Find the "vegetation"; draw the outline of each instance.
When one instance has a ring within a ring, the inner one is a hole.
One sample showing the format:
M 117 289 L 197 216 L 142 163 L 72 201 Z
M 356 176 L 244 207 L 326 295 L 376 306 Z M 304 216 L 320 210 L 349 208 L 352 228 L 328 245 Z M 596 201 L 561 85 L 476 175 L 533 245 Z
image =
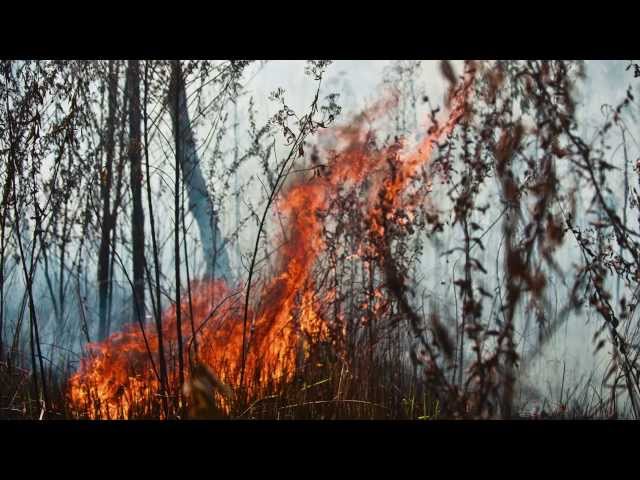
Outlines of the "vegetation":
M 640 272 L 640 166 L 634 130 L 637 103 L 631 86 L 614 105 L 603 105 L 601 122 L 590 131 L 579 113 L 580 90 L 586 81 L 584 61 L 493 61 L 437 62 L 438 75 L 430 80 L 444 88 L 443 101 L 428 97 L 421 62 L 392 62 L 384 73 L 379 97 L 359 111 L 343 111 L 350 80 L 330 83 L 332 62 L 311 61 L 304 64 L 304 93 L 275 89 L 268 99 L 273 115 L 258 111 L 267 99 L 251 97 L 250 82 L 264 74 L 265 62 L 233 61 L 1 61 L 0 91 L 0 418 L 130 419 L 240 418 L 245 419 L 640 418 L 640 331 L 637 312 Z M 561 365 L 547 394 L 532 374 L 555 351 L 554 341 L 569 324 L 595 329 L 592 348 L 593 364 L 577 376 Z

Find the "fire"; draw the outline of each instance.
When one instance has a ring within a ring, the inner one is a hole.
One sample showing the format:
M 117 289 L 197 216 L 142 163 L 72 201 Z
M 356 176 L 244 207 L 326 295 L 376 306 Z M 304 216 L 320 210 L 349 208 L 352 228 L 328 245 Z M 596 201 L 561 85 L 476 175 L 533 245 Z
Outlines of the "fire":
M 357 188 L 367 182 L 370 211 L 366 213 L 372 234 L 382 237 L 385 233 L 384 221 L 394 221 L 401 226 L 410 223 L 414 217 L 411 202 L 403 202 L 403 194 L 419 170 L 430 158 L 435 144 L 450 134 L 466 112 L 473 79 L 470 72 L 451 97 L 447 122 L 433 126 L 416 147 L 410 150 L 401 144 L 378 150 L 371 149 L 361 124 L 365 116 L 350 126 L 333 129 L 331 133 L 340 140 L 338 154 L 329 158 L 323 173 L 309 180 L 292 182 L 278 200 L 275 207 L 287 223 L 287 239 L 278 253 L 275 275 L 254 289 L 260 301 L 249 313 L 248 345 L 244 377 L 250 380 L 247 388 L 252 395 L 258 395 L 261 387 L 269 382 L 288 381 L 294 373 L 299 355 L 307 355 L 310 343 L 329 340 L 329 328 L 318 305 L 336 296 L 331 289 L 323 296 L 316 288 L 311 269 L 324 250 L 323 221 L 318 214 L 326 210 L 338 189 Z M 143 334 L 138 325 L 131 325 L 103 342 L 90 344 L 77 372 L 70 380 L 69 396 L 72 411 L 90 418 L 114 419 L 119 418 L 163 417 L 158 370 L 158 338 L 153 325 L 147 325 Z M 221 281 L 193 285 L 190 305 L 187 297 L 181 303 L 185 358 L 189 363 L 197 361 L 206 365 L 226 383 L 233 386 L 238 385 L 243 339 L 243 311 L 240 290 L 234 291 Z M 163 314 L 162 325 L 168 374 L 169 402 L 177 406 L 178 393 L 176 310 L 174 305 Z M 388 102 L 381 102 L 366 113 L 372 117 L 388 109 Z M 383 304 L 383 292 L 376 288 L 375 301 Z M 380 203 L 387 205 L 383 213 Z

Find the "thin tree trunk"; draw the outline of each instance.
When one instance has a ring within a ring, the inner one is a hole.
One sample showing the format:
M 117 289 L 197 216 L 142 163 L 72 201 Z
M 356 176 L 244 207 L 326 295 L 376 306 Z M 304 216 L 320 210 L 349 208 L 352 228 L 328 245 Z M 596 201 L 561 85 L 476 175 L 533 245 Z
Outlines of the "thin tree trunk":
M 132 222 L 131 226 L 132 244 L 133 281 L 134 285 L 133 300 L 134 304 L 133 315 L 141 315 L 138 321 L 144 323 L 145 317 L 144 281 L 145 273 L 144 264 L 145 260 L 144 243 L 144 217 L 141 188 L 143 179 L 141 160 L 141 125 L 139 60 L 130 60 L 128 67 L 129 84 L 130 92 L 129 119 L 129 145 L 130 181 L 132 196 Z
M 71 226 L 69 216 L 69 197 L 65 195 L 64 200 L 62 231 L 59 248 L 59 268 L 58 287 L 59 309 L 59 315 L 58 324 L 61 328 L 64 322 L 65 308 L 66 287 L 64 279 L 64 275 L 66 262 L 66 247 L 70 240 L 69 239 L 70 230 Z M 73 161 L 73 153 L 70 148 L 68 151 L 68 167 L 70 171 Z
M 195 362 L 198 362 L 198 350 L 197 335 L 194 318 L 192 294 L 190 281 L 191 281 L 189 266 L 189 259 L 186 240 L 187 236 L 187 230 L 186 225 L 184 204 L 185 200 L 184 195 L 184 182 L 181 191 L 181 216 L 183 236 L 183 243 L 185 263 L 185 269 L 187 290 L 189 309 L 189 315 L 194 351 Z M 191 350 L 188 351 L 190 368 L 192 368 L 195 364 L 191 356 Z
M 108 306 L 110 243 L 111 232 L 113 225 L 111 206 L 111 192 L 113 173 L 113 162 L 115 150 L 115 120 L 117 105 L 118 68 L 114 66 L 114 61 L 109 61 L 108 102 L 108 112 L 106 130 L 106 161 L 100 172 L 101 196 L 103 210 L 102 215 L 101 234 L 99 250 L 97 279 L 99 292 L 99 339 L 104 339 L 109 335 Z
M 30 259 L 30 267 L 27 268 L 19 221 L 20 215 L 17 202 L 18 194 L 16 176 L 23 177 L 23 172 L 18 162 L 21 157 L 20 152 L 16 152 L 16 147 L 14 143 L 13 120 L 10 114 L 9 103 L 7 99 L 6 104 L 9 146 L 8 153 L 9 169 L 8 176 L 11 180 L 11 184 L 13 192 L 14 227 L 19 249 L 19 258 L 23 271 L 25 286 L 27 290 L 29 306 L 30 337 L 31 364 L 33 375 L 33 383 L 35 398 L 39 399 L 40 395 L 37 376 L 39 365 L 41 378 L 44 411 L 47 410 L 48 402 L 43 360 L 40 343 L 35 304 L 33 294 L 33 282 L 35 266 L 33 255 L 36 242 L 36 233 L 40 223 L 40 212 L 37 203 L 35 207 L 35 215 L 36 225 L 32 241 L 32 249 Z M 36 365 L 36 348 L 39 361 Z M 36 192 L 32 192 L 34 201 Z
M 15 222 L 15 231 L 20 254 L 20 260 L 23 271 L 25 284 L 27 290 L 29 311 L 30 329 L 30 343 L 32 367 L 34 379 L 34 386 L 36 398 L 40 397 L 37 378 L 38 369 L 35 360 L 37 355 L 42 387 L 43 408 L 46 413 L 49 404 L 40 339 L 36 310 L 33 292 L 33 281 L 35 270 L 34 252 L 36 243 L 36 235 L 35 230 L 31 244 L 32 246 L 29 261 L 30 265 L 27 269 L 25 252 L 20 231 L 19 222 Z M 40 222 L 40 214 L 37 205 L 35 210 L 36 222 L 36 230 Z M 10 161 L 15 164 L 16 160 L 13 157 L 13 144 L 10 147 Z M 15 219 L 19 218 L 19 213 L 17 207 L 17 203 L 14 203 L 14 209 Z M 13 182 L 14 197 L 17 198 L 17 189 L 14 175 Z
M 181 137 L 183 136 L 179 114 L 179 109 L 180 95 L 174 92 L 174 120 L 175 142 L 175 183 L 174 187 L 175 213 L 175 270 L 176 292 L 176 323 L 178 346 L 179 391 L 178 395 L 180 408 L 182 405 L 180 401 L 184 382 L 184 367 L 183 354 L 181 304 L 180 253 L 180 244 L 179 240 L 180 232 L 180 169 L 182 154 L 182 144 Z M 179 60 L 173 63 L 173 74 L 174 78 L 182 78 Z

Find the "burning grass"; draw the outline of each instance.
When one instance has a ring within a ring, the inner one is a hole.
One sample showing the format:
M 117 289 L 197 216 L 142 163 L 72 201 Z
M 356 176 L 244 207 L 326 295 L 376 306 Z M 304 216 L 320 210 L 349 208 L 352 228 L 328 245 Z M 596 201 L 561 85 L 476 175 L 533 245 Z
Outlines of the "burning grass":
M 189 282 L 188 294 L 163 312 L 157 324 L 133 324 L 101 342 L 87 344 L 79 366 L 57 392 L 45 367 L 40 367 L 40 382 L 12 365 L 0 363 L 0 373 L 10 393 L 3 403 L 11 405 L 11 414 L 39 417 L 44 410 L 34 398 L 49 392 L 48 409 L 55 405 L 70 418 L 108 419 L 235 418 L 322 419 L 345 418 L 517 418 L 520 414 L 523 372 L 567 317 L 587 303 L 602 322 L 594 354 L 606 346 L 612 347 L 604 383 L 612 381 L 610 397 L 586 382 L 581 403 L 570 405 L 581 394 L 564 390 L 564 369 L 559 399 L 533 416 L 571 417 L 618 416 L 618 391 L 627 395 L 626 412 L 638 416 L 637 331 L 630 328 L 637 300 L 625 300 L 624 291 L 634 291 L 638 274 L 637 245 L 628 234 L 626 199 L 624 215 L 618 215 L 607 201 L 606 173 L 611 169 L 602 152 L 581 140 L 574 131 L 574 106 L 568 62 L 467 62 L 460 78 L 445 61 L 441 72 L 449 84 L 444 110 L 432 109 L 428 125 L 413 137 L 387 136 L 376 126 L 398 107 L 397 96 L 388 96 L 345 125 L 328 127 L 314 119 L 317 103 L 300 122 L 300 139 L 308 124 L 318 136 L 313 152 L 285 125 L 290 112 L 284 104 L 279 121 L 292 152 L 281 165 L 258 231 L 247 285 L 211 281 Z M 428 302 L 414 291 L 425 236 L 446 260 L 455 253 L 447 297 L 453 305 L 436 304 L 435 294 Z M 556 272 L 569 293 L 565 305 L 551 309 L 549 295 Z M 538 343 L 529 349 L 517 329 L 522 318 L 539 326 Z M 568 242 L 584 263 L 569 267 L 556 257 Z M 490 275 L 483 263 L 492 228 L 502 240 L 488 249 L 496 268 Z M 620 309 L 614 304 L 606 276 L 617 274 Z M 633 98 L 631 93 L 599 136 L 620 122 L 620 113 Z M 260 261 L 259 273 L 253 270 L 260 244 L 275 252 Z M 579 191 L 568 184 L 574 176 L 588 183 Z M 262 228 L 269 212 L 275 228 L 267 235 Z M 446 229 L 452 234 L 443 249 L 439 235 Z M 311 168 L 286 168 L 310 159 Z M 591 205 L 585 214 L 575 207 L 582 201 Z M 498 209 L 480 203 L 495 197 Z M 569 271 L 575 273 L 572 287 L 566 283 Z M 609 344 L 599 336 L 605 330 L 611 335 Z M 32 365 L 37 351 L 31 346 Z M 593 194 L 590 202 L 579 196 Z
M 365 235 L 373 239 L 372 244 L 388 244 L 391 240 L 389 225 L 402 229 L 410 228 L 418 197 L 404 194 L 422 166 L 428 163 L 438 142 L 444 141 L 464 116 L 474 80 L 472 71 L 450 95 L 450 108 L 444 122 L 433 124 L 417 146 L 405 146 L 399 143 L 380 149 L 371 147 L 369 136 L 360 124 L 332 131 L 343 145 L 338 152 L 325 152 L 326 161 L 320 174 L 290 183 L 276 204 L 277 213 L 287 220 L 286 238 L 275 262 L 276 274 L 261 284 L 257 305 L 248 314 L 251 324 L 244 367 L 248 382 L 241 407 L 291 382 L 299 371 L 315 364 L 317 368 L 325 364 L 326 358 L 309 363 L 313 351 L 323 348 L 344 359 L 346 332 L 344 314 L 329 316 L 326 308 L 337 296 L 335 289 L 320 286 L 314 268 L 318 260 L 326 251 L 327 213 L 338 192 L 353 191 L 367 198 L 351 214 L 362 216 L 366 225 Z M 158 371 L 158 338 L 151 328 L 143 333 L 138 326 L 130 326 L 105 341 L 89 345 L 79 370 L 70 380 L 70 402 L 75 415 L 97 419 L 164 417 L 158 397 L 162 394 Z M 225 384 L 237 388 L 241 367 L 243 339 L 242 309 L 238 307 L 238 294 L 220 281 L 193 286 L 191 305 L 186 298 L 181 305 L 183 318 L 182 335 L 187 340 L 184 353 L 192 366 L 202 364 Z M 163 337 L 167 354 L 170 412 L 179 417 L 184 408 L 176 368 L 176 306 L 163 315 Z M 316 401 L 313 408 L 322 410 L 335 403 L 343 404 L 341 411 L 365 409 L 377 418 L 388 409 L 372 401 L 337 398 Z M 387 289 L 378 288 L 371 292 L 371 304 L 363 307 L 373 315 L 379 315 L 381 306 L 389 304 Z M 345 371 L 346 363 L 341 368 L 337 396 L 348 389 Z M 363 244 L 358 254 L 371 257 L 366 262 L 384 260 Z M 222 400 L 222 409 L 229 414 L 236 408 L 228 398 Z M 321 384 L 305 385 L 301 392 L 317 388 Z M 384 103 L 367 112 L 384 111 Z M 300 406 L 295 404 L 286 407 L 294 411 Z M 194 383 L 187 377 L 187 387 Z M 328 371 L 330 379 L 337 373 Z

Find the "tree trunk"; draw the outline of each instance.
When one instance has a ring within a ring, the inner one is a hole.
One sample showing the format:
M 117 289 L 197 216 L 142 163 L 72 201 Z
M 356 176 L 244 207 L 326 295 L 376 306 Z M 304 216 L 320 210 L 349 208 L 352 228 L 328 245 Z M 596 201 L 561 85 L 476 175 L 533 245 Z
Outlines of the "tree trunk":
M 179 409 L 182 405 L 181 400 L 182 388 L 184 384 L 184 368 L 181 315 L 182 311 L 181 296 L 180 253 L 180 245 L 179 241 L 180 227 L 180 205 L 179 201 L 180 197 L 180 161 L 182 157 L 182 146 L 181 135 L 174 135 L 175 141 L 175 184 L 174 188 L 175 224 L 175 234 L 174 238 L 176 294 L 176 323 L 178 346 L 178 362 L 179 387 L 178 399 Z M 179 107 L 175 105 L 173 109 L 174 113 L 174 131 L 180 130 L 180 119 L 178 115 Z M 172 76 L 175 78 L 182 78 L 181 70 L 179 61 L 175 61 L 173 65 Z M 174 95 L 172 99 L 176 102 L 180 101 L 180 95 Z M 184 166 L 182 169 L 184 175 Z
M 183 176 L 183 180 L 186 184 L 189 202 L 189 209 L 194 217 L 199 229 L 206 266 L 205 276 L 210 279 L 215 278 L 231 279 L 228 255 L 224 246 L 224 240 L 219 227 L 217 214 L 214 209 L 213 202 L 209 194 L 206 182 L 201 170 L 188 112 L 184 79 L 180 69 L 174 69 L 172 74 L 169 103 L 171 107 L 172 118 L 178 118 L 178 125 L 176 133 L 176 122 L 172 122 L 174 137 L 179 143 L 177 153 Z M 176 93 L 178 97 L 177 102 L 175 97 Z
M 117 89 L 118 77 L 117 66 L 114 70 L 114 62 L 110 60 L 108 79 L 108 109 L 105 146 L 106 154 L 105 166 L 100 169 L 100 189 L 103 212 L 102 213 L 101 234 L 99 250 L 97 279 L 99 292 L 99 339 L 105 339 L 109 334 L 109 323 L 107 315 L 107 309 L 109 278 L 110 241 L 112 225 L 111 202 L 111 189 L 113 173 L 113 163 L 115 148 L 115 118 L 117 106 Z
M 130 89 L 129 122 L 129 145 L 130 181 L 132 196 L 132 231 L 133 283 L 133 315 L 138 317 L 139 322 L 144 322 L 145 317 L 144 284 L 145 269 L 144 242 L 144 215 L 142 203 L 142 183 L 143 179 L 141 155 L 141 121 L 140 98 L 140 84 L 139 61 L 131 59 L 128 66 L 129 85 Z

